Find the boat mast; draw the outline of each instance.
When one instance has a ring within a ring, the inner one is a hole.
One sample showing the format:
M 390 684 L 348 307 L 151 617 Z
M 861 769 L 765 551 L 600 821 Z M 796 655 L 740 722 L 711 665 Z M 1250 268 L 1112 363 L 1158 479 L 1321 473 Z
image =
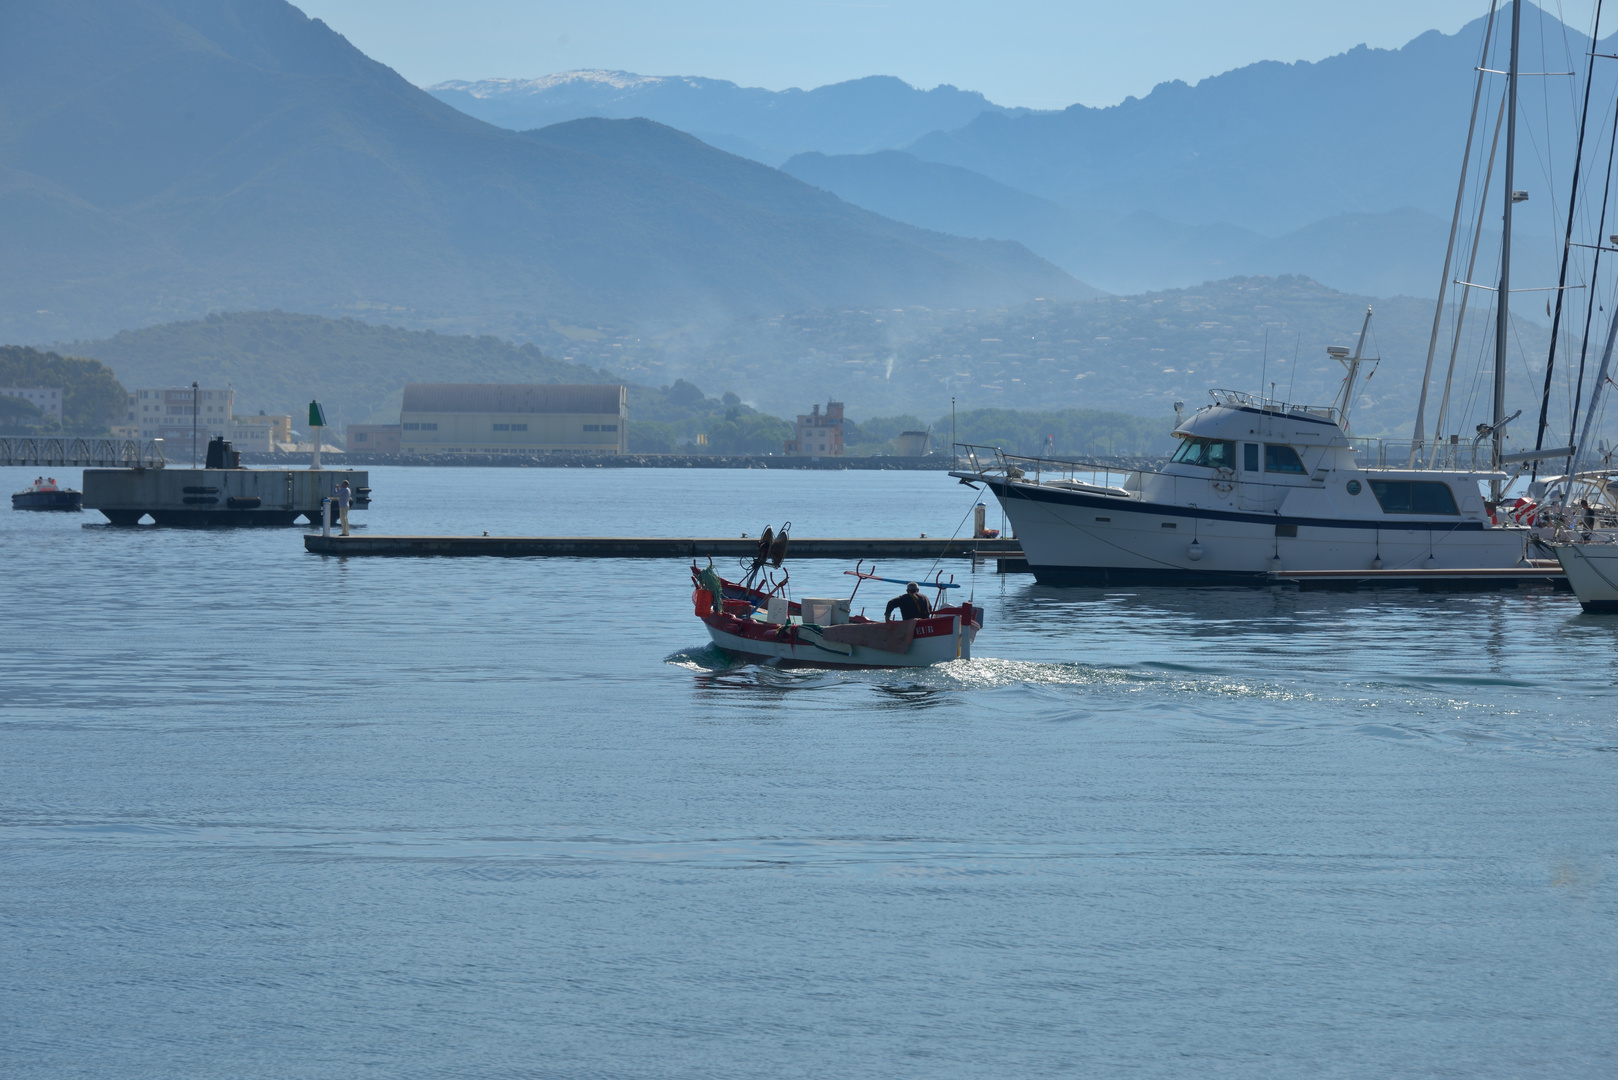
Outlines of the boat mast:
M 1465 197 L 1467 176 L 1484 80 L 1487 57 L 1498 1 L 1492 0 L 1483 39 L 1482 58 L 1479 62 L 1471 114 L 1456 199 L 1430 339 L 1411 447 L 1410 465 L 1414 466 L 1421 455 L 1425 441 L 1425 414 L 1435 352 L 1441 325 L 1452 260 Z
M 1355 351 L 1351 357 L 1344 356 L 1345 350 L 1333 354 L 1347 369 L 1340 397 L 1336 405 L 1338 413 L 1338 420 L 1345 434 L 1349 433 L 1348 416 L 1361 364 L 1364 359 L 1363 350 L 1372 317 L 1372 307 L 1368 305 Z
M 1573 451 L 1567 484 L 1563 494 L 1563 505 L 1570 498 L 1578 475 L 1579 466 L 1589 447 L 1593 426 L 1598 410 L 1602 391 L 1609 376 L 1615 341 L 1618 336 L 1618 309 L 1611 319 L 1599 370 L 1588 407 L 1582 433 Z
M 1476 278 L 1476 266 L 1486 214 L 1480 209 L 1476 217 L 1466 272 L 1464 277 L 1452 335 L 1452 342 L 1444 390 L 1435 419 L 1435 439 L 1429 461 L 1435 467 L 1441 448 L 1441 441 L 1450 403 L 1463 329 L 1469 309 L 1471 289 Z M 1502 94 L 1491 140 L 1490 151 L 1481 190 L 1486 191 L 1492 183 L 1501 132 L 1504 126 L 1506 99 Z
M 1611 190 L 1615 152 L 1618 148 L 1618 110 L 1615 110 L 1613 127 L 1609 136 L 1609 152 L 1598 224 L 1596 231 L 1597 240 L 1586 297 L 1584 326 L 1581 344 L 1573 407 L 1570 414 L 1568 444 L 1575 445 L 1578 428 L 1578 414 L 1581 405 L 1591 327 L 1594 315 L 1600 306 L 1596 300 L 1599 271 L 1604 251 L 1609 250 L 1598 239 L 1606 235 L 1606 222 Z M 1574 471 L 1574 462 L 1570 456 L 1566 468 L 1570 476 Z M 1595 48 L 1595 39 L 1592 38 L 1592 52 Z
M 1577 141 L 1560 272 L 1539 416 L 1534 450 L 1542 450 L 1548 421 L 1548 412 L 1560 325 L 1562 318 L 1569 260 L 1572 244 L 1571 238 L 1576 210 L 1594 67 L 1596 59 L 1595 42 L 1599 41 L 1599 27 L 1603 0 L 1597 0 L 1580 122 Z M 1540 462 L 1536 459 L 1532 466 L 1531 476 L 1536 479 Z
M 1520 36 L 1522 0 L 1512 0 L 1512 28 L 1508 71 L 1507 138 L 1504 168 L 1504 202 L 1501 257 L 1501 273 L 1497 302 L 1496 338 L 1493 377 L 1493 417 L 1491 469 L 1499 470 L 1503 453 L 1505 402 L 1506 349 L 1509 331 L 1510 264 L 1512 233 L 1512 214 L 1516 195 L 1514 187 L 1514 160 L 1518 89 Z M 1498 502 L 1502 495 L 1502 484 L 1498 479 L 1491 482 L 1493 501 Z

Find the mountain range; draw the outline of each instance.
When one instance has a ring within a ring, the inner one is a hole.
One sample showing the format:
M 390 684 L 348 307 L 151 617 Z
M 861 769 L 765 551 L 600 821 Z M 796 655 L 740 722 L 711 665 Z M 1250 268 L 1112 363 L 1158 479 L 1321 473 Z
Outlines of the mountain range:
M 948 86 L 925 92 L 891 79 L 863 79 L 810 90 L 770 91 L 693 77 L 646 77 L 623 72 L 571 72 L 539 79 L 497 79 L 439 84 L 432 92 L 472 114 L 515 129 L 584 116 L 646 116 L 773 165 L 853 204 L 908 224 L 967 237 L 1015 240 L 1084 281 L 1116 293 L 1184 286 L 1231 275 L 1303 274 L 1347 291 L 1377 295 L 1433 295 L 1437 288 L 1486 20 L 1480 17 L 1453 34 L 1429 31 L 1397 49 L 1357 48 L 1314 62 L 1252 64 L 1190 85 L 1175 80 L 1114 106 L 1044 111 L 1009 109 Z M 1530 67 L 1569 73 L 1521 80 L 1524 151 L 1519 174 L 1532 199 L 1518 208 L 1518 277 L 1554 282 L 1577 117 L 1573 109 L 1589 39 L 1536 6 L 1524 4 L 1522 54 Z M 1480 128 L 1488 139 L 1504 80 L 1489 77 Z M 1618 86 L 1611 64 L 1597 67 L 1592 99 L 1609 102 Z M 1483 66 L 1504 67 L 1504 58 L 1492 52 Z M 1506 3 L 1496 19 L 1498 31 L 1512 10 Z M 1612 38 L 1595 51 L 1613 52 Z
M 862 153 L 904 145 L 933 131 L 957 129 L 983 114 L 1020 115 L 1029 111 L 994 105 L 981 94 L 945 85 L 922 91 L 892 76 L 872 76 L 808 90 L 745 88 L 728 81 L 691 76 L 645 76 L 622 71 L 580 70 L 531 79 L 494 78 L 475 81 L 448 81 L 427 88 L 434 96 L 468 114 L 505 128 L 526 130 L 586 117 L 648 118 L 689 133 L 716 147 L 775 166 L 798 152 Z
M 1186 225 L 1145 210 L 1118 212 L 1075 209 L 1019 190 L 962 167 L 924 161 L 902 150 L 859 155 L 798 154 L 784 163 L 782 170 L 848 201 L 910 224 L 963 236 L 1014 239 L 1081 279 L 1120 294 L 1196 284 L 1229 276 L 1301 274 L 1350 292 L 1376 296 L 1435 295 L 1449 224 L 1430 213 L 1408 207 L 1385 212 L 1336 214 L 1274 238 L 1231 224 Z M 1516 229 L 1514 266 L 1521 279 L 1555 280 L 1559 243 L 1548 236 L 1529 236 Z M 1486 233 L 1486 247 L 1491 253 L 1498 244 L 1497 232 Z
M 520 134 L 487 124 L 441 103 L 282 0 L 59 0 L 51 4 L 0 4 L 0 236 L 0 339 L 65 340 L 234 307 L 380 316 L 415 325 L 521 333 L 537 322 L 677 323 L 846 303 L 1003 304 L 1038 296 L 1094 296 L 1093 291 L 1014 242 L 961 239 L 895 222 L 650 120 L 584 120 Z

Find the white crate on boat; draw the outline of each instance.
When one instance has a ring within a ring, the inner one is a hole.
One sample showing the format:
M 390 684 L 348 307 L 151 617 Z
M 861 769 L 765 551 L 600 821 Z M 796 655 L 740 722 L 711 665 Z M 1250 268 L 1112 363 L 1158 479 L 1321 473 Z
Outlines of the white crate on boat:
M 803 622 L 819 625 L 838 625 L 849 622 L 849 599 L 815 598 L 805 598 L 800 601 Z

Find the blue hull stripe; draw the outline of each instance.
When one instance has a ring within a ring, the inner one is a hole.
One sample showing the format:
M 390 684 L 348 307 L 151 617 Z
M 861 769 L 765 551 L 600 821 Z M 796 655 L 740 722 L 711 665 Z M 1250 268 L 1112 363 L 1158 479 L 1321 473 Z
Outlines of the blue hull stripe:
M 1007 502 L 1022 501 L 1041 502 L 1150 516 L 1229 521 L 1265 525 L 1295 525 L 1315 528 L 1455 532 L 1483 531 L 1486 525 L 1480 521 L 1461 519 L 1433 520 L 1398 519 L 1364 520 L 1325 519 L 1247 512 L 1239 512 L 1152 503 L 1045 488 L 1022 487 L 979 477 L 998 497 Z

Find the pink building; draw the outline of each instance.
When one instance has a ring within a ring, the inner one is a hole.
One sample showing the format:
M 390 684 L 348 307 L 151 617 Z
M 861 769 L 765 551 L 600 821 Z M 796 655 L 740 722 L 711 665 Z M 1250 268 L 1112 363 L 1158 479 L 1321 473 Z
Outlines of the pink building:
M 790 456 L 843 456 L 844 451 L 843 440 L 844 404 L 836 401 L 827 403 L 826 410 L 823 414 L 818 404 L 813 406 L 811 414 L 797 416 L 796 438 L 785 441 L 784 452 Z

